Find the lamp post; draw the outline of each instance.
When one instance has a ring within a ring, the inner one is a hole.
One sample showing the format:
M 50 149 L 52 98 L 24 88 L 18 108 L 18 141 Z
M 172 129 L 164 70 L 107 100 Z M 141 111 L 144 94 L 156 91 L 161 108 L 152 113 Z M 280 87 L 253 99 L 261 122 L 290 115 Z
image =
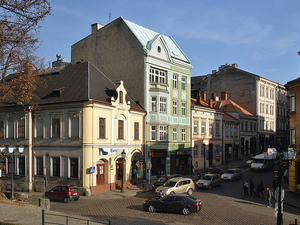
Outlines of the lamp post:
M 204 151 L 204 169 L 206 169 L 206 147 L 205 142 L 202 146 L 202 150 Z
M 123 192 L 124 182 L 124 166 L 125 168 L 124 163 L 126 155 L 126 151 L 125 153 L 124 148 L 121 154 L 122 162 L 122 179 L 121 188 L 121 192 Z
M 17 148 L 18 150 L 18 151 L 22 154 L 24 150 L 24 147 L 8 147 L 8 151 L 11 155 L 11 199 L 13 202 L 14 198 L 14 191 L 13 178 L 14 166 L 13 162 L 14 158 L 14 154 L 16 151 Z

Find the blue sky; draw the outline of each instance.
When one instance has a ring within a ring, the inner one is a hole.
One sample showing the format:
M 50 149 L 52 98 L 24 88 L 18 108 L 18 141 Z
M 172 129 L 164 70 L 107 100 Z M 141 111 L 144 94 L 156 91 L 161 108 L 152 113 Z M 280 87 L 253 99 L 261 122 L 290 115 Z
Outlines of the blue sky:
M 53 15 L 46 18 L 41 24 L 41 31 L 40 36 L 43 41 L 39 51 L 40 55 L 45 58 L 46 63 L 56 60 L 56 54 L 65 57 L 67 61 L 71 61 L 71 45 L 91 34 L 91 24 L 100 23 L 105 25 L 109 23 L 109 14 L 111 13 L 110 22 L 121 16 L 125 19 L 162 34 L 173 37 L 190 60 L 193 66 L 192 76 L 196 76 L 209 74 L 213 70 L 217 70 L 220 65 L 237 63 L 239 69 L 253 73 L 284 85 L 289 81 L 299 77 L 299 57 L 297 53 L 300 49 L 300 13 L 300 0 L 254 0 L 250 1 L 232 0 L 191 0 L 187 1 L 177 0 L 170 1 L 162 0 L 158 1 L 128 0 L 117 0 L 113 1 L 91 0 L 80 1 L 76 0 L 66 1 L 50 0 Z

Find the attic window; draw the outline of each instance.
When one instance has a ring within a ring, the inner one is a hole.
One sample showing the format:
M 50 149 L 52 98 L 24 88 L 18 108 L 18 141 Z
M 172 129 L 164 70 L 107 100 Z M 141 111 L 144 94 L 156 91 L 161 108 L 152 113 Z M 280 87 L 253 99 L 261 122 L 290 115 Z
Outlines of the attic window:
M 123 102 L 123 92 L 121 90 L 119 93 L 119 103 L 122 104 Z
M 159 45 L 157 48 L 158 53 L 161 53 L 161 47 Z
M 53 97 L 60 97 L 62 94 L 64 90 L 64 88 L 59 88 L 61 89 L 56 89 L 52 91 L 53 95 Z

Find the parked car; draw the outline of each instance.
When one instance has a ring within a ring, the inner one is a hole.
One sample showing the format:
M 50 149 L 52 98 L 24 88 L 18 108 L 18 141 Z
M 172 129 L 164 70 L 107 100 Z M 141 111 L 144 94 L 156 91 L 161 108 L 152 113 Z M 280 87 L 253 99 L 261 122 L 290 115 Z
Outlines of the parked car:
M 182 178 L 182 175 L 180 174 L 176 174 L 172 175 L 162 176 L 158 181 L 154 183 L 152 187 L 153 187 L 153 191 L 154 190 L 158 187 L 163 185 L 164 183 L 173 178 L 178 178 L 178 177 Z
M 251 166 L 251 164 L 253 161 L 254 157 L 252 157 L 246 161 L 246 165 L 249 166 Z
M 185 193 L 189 195 L 192 195 L 193 191 L 195 188 L 195 186 L 193 180 L 190 178 L 172 178 L 161 186 L 156 188 L 155 193 L 158 197 L 159 196 L 163 197 L 170 194 L 178 194 Z
M 79 194 L 78 187 L 74 185 L 58 185 L 60 186 L 56 186 L 49 191 L 47 192 L 45 192 L 45 197 L 50 199 L 51 200 L 59 201 L 63 201 L 66 203 L 67 203 L 72 200 L 73 200 L 77 201 L 79 198 Z
M 201 176 L 203 177 L 196 182 L 196 186 L 199 188 L 202 188 L 211 189 L 212 187 L 221 185 L 222 180 L 219 174 L 207 174 L 203 176 Z
M 270 169 L 272 169 L 274 167 L 275 163 L 274 159 L 272 159 L 266 158 L 264 154 L 260 154 L 255 156 L 251 164 L 251 171 L 264 171 Z
M 181 213 L 184 215 L 186 215 L 199 212 L 202 208 L 202 201 L 191 196 L 185 195 L 171 195 L 158 199 L 156 199 L 146 200 L 144 204 L 143 205 L 143 209 L 150 212 L 168 212 Z
M 232 168 L 230 169 L 229 169 L 224 173 L 221 175 L 222 180 L 226 180 L 233 181 L 239 179 L 243 178 L 242 177 L 242 173 L 240 169 L 238 168 Z
M 204 170 L 198 175 L 198 179 L 201 179 L 201 177 L 207 174 L 217 174 L 221 175 L 223 174 L 223 170 L 221 168 L 217 167 L 208 167 L 208 168 Z

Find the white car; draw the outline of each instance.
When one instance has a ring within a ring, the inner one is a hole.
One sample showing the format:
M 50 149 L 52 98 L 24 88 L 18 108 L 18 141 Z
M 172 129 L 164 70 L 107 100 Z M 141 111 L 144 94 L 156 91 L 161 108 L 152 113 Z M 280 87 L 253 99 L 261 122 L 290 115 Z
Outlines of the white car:
M 253 161 L 254 157 L 252 157 L 246 161 L 246 165 L 249 166 L 251 166 L 251 164 Z
M 170 194 L 180 194 L 184 193 L 190 195 L 192 195 L 193 191 L 195 188 L 195 186 L 193 180 L 189 178 L 173 178 L 169 180 L 161 186 L 156 188 L 155 192 L 156 196 L 160 196 L 163 197 Z
M 242 177 L 242 173 L 240 169 L 238 168 L 231 168 L 233 169 L 228 169 L 226 172 L 221 175 L 222 180 L 224 180 L 233 181 L 237 179 L 241 179 Z

